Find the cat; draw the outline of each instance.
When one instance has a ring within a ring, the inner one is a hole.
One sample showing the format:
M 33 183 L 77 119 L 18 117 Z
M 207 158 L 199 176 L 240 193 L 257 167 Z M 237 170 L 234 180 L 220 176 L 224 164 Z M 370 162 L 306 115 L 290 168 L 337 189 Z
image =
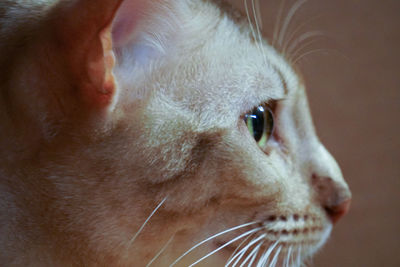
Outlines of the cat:
M 325 243 L 335 222 L 348 211 L 351 193 L 336 162 L 317 138 L 310 115 L 304 84 L 287 60 L 255 31 L 246 17 L 223 2 L 210 0 L 3 0 L 0 4 L 0 147 L 0 261 L 2 266 L 194 266 L 299 266 Z

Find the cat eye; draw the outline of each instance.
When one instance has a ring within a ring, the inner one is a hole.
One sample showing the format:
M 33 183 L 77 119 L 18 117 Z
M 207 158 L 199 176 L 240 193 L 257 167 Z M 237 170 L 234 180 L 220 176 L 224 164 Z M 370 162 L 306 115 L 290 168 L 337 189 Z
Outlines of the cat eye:
M 247 127 L 250 133 L 254 138 L 257 143 L 260 147 L 264 147 L 265 145 L 272 135 L 274 124 L 273 114 L 270 108 L 267 104 L 263 104 L 265 105 L 260 105 L 256 107 L 250 112 L 246 113 L 244 116 L 244 120 Z

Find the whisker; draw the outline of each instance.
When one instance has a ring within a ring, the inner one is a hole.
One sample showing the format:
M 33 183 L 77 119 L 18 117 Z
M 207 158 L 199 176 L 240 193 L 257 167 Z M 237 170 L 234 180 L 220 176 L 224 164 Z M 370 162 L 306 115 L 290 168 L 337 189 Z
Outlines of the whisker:
M 292 64 L 295 64 L 300 60 L 306 56 L 307 56 L 314 53 L 321 52 L 335 52 L 343 56 L 347 59 L 350 60 L 339 51 L 335 49 L 327 48 L 322 48 L 320 49 L 315 49 L 302 54 L 296 58 L 296 59 L 292 61 Z
M 218 233 L 198 243 L 194 246 L 192 247 L 175 260 L 169 267 L 173 266 L 178 262 L 185 256 L 198 247 L 207 242 L 213 239 L 226 233 L 240 229 L 258 223 L 258 221 L 253 222 L 247 223 L 237 226 L 233 227 Z M 253 230 L 251 230 L 245 233 L 253 232 Z M 260 228 L 255 228 L 258 229 Z
M 259 41 L 260 46 L 262 55 L 263 55 L 264 65 L 267 66 L 268 66 L 267 61 L 266 54 L 264 49 L 262 36 L 260 28 L 262 28 L 262 24 L 261 15 L 260 11 L 257 12 L 257 9 L 255 4 L 255 0 L 252 0 L 252 5 L 253 15 L 255 18 L 255 22 L 256 26 L 257 34 Z M 259 14 L 259 18 L 258 16 Z M 261 24 L 260 22 L 261 20 Z M 259 9 L 259 6 L 258 7 Z
M 234 256 L 229 259 L 228 260 L 226 264 L 225 263 L 225 267 L 228 267 L 229 265 L 230 264 L 236 259 L 234 258 L 241 257 L 239 258 L 243 257 L 243 256 L 247 250 L 248 249 L 244 248 L 242 249 L 235 254 Z M 236 265 L 236 262 L 240 261 L 238 259 L 235 262 Z
M 254 261 L 254 257 L 258 254 L 257 253 L 265 240 L 261 240 L 259 244 L 254 248 L 244 260 L 239 267 L 244 267 L 244 266 L 247 262 L 249 260 L 253 257 L 253 261 Z M 250 266 L 251 266 L 250 262 L 249 265 Z
M 254 244 L 254 237 L 253 240 L 249 242 L 246 246 L 241 249 L 232 257 L 229 259 L 225 265 L 225 267 L 232 263 L 235 259 L 236 258 L 240 256 L 240 258 L 243 256 L 249 247 L 249 243 L 251 247 L 252 244 Z M 233 266 L 239 262 L 239 260 L 237 259 L 234 264 Z
M 295 50 L 296 46 L 302 42 L 303 42 L 309 39 L 309 38 L 318 37 L 325 37 L 326 35 L 324 32 L 320 31 L 309 31 L 311 32 L 307 32 L 299 36 L 288 48 L 287 53 L 290 54 Z
M 276 43 L 278 37 L 278 33 L 280 29 L 280 26 L 282 18 L 283 11 L 285 4 L 286 0 L 283 0 L 280 5 L 277 17 L 277 22 L 275 23 L 273 35 L 272 42 L 272 46 L 274 47 Z
M 261 267 L 266 265 L 269 257 L 271 254 L 274 248 L 278 245 L 279 241 L 277 240 L 273 245 L 269 247 L 267 251 L 265 253 L 260 260 L 258 265 L 257 266 L 257 267 Z
M 291 246 L 290 261 L 289 267 L 293 266 L 294 264 L 293 265 L 294 259 L 293 260 L 294 251 L 293 246 Z
M 300 267 L 301 265 L 301 248 L 302 250 L 301 244 L 298 249 L 298 251 L 296 261 L 297 267 Z
M 261 11 L 260 4 L 260 0 L 255 0 L 255 4 L 256 10 L 255 8 L 256 16 L 254 17 L 258 18 L 258 26 L 259 24 L 261 31 L 263 28 L 263 24 Z
M 259 230 L 263 228 L 259 227 L 245 233 L 235 238 L 230 241 L 219 247 L 213 251 L 204 256 L 195 262 L 188 266 L 191 267 L 195 265 L 212 255 L 219 251 L 225 247 L 249 234 L 251 234 L 251 233 Z
M 290 246 L 287 253 L 287 257 L 284 264 L 285 264 L 286 267 L 290 267 L 290 258 L 292 251 L 292 246 Z
M 289 61 L 292 61 L 294 57 L 295 59 L 297 55 L 298 56 L 300 52 L 306 48 L 307 48 L 318 41 L 317 39 L 313 39 L 308 42 L 306 42 L 297 49 L 295 51 L 291 51 L 291 52 L 287 54 L 289 56 L 287 57 Z
M 256 267 L 258 267 L 262 266 L 262 262 L 266 253 L 266 251 L 263 251 L 265 252 L 261 254 L 263 255 L 261 255 Z
M 227 261 L 228 263 L 233 256 L 234 258 L 235 253 L 239 250 L 242 245 L 245 244 L 246 241 L 253 236 L 256 232 L 253 233 L 245 238 L 236 248 L 228 259 Z M 225 267 L 227 266 L 227 264 L 226 262 Z
M 161 249 L 153 258 L 146 266 L 147 267 L 148 267 L 163 253 L 170 244 L 174 238 L 175 236 L 174 234 Z
M 142 225 L 130 241 L 129 240 L 128 249 L 129 249 L 133 243 L 142 231 L 148 222 L 157 211 L 164 203 L 166 201 L 167 197 L 165 197 L 151 213 L 149 216 Z
M 238 253 L 238 257 L 239 255 L 241 256 L 237 258 L 235 262 L 232 266 L 233 267 L 235 267 L 240 261 L 247 251 L 247 249 Z
M 278 260 L 278 257 L 282 248 L 282 246 L 280 246 L 277 250 L 270 264 L 271 267 L 275 267 Z
M 247 0 L 244 0 L 244 6 L 246 14 L 251 32 L 256 44 L 256 46 L 259 51 L 263 56 L 264 65 L 265 64 L 267 63 L 264 51 L 262 44 L 262 40 L 261 40 L 259 35 L 257 35 L 252 22 L 251 19 L 249 10 L 247 2 Z M 255 18 L 256 26 L 257 24 L 257 18 Z M 253 10 L 253 14 L 255 14 L 254 12 L 254 8 Z M 251 0 L 254 4 L 253 0 Z M 252 3 L 252 7 L 253 5 Z
M 254 239 L 241 250 L 238 252 L 237 256 L 233 257 L 230 262 L 227 263 L 228 266 L 235 258 L 241 254 L 243 254 L 244 255 L 245 253 L 251 246 L 264 238 L 265 238 L 266 234 L 263 234 L 258 237 Z M 238 260 L 242 257 L 238 258 L 232 266 L 232 267 L 237 265 L 240 260 Z
M 256 252 L 253 256 L 250 262 L 249 263 L 248 267 L 251 267 L 257 256 L 259 251 L 260 251 L 261 246 L 264 244 L 265 240 L 263 240 L 258 246 L 258 248 Z
M 283 47 L 282 48 L 283 54 L 285 54 L 285 52 L 288 46 L 292 41 L 292 40 L 300 30 L 312 21 L 320 18 L 323 15 L 316 15 L 302 23 L 290 33 L 290 34 L 285 40 L 283 43 Z
M 243 0 L 245 10 L 247 18 L 252 35 L 256 43 L 256 45 L 259 51 L 261 52 L 261 50 L 257 41 L 257 39 L 253 24 L 251 18 L 247 2 L 247 0 Z
M 286 17 L 282 26 L 282 28 L 279 35 L 278 42 L 278 43 L 281 48 L 283 41 L 284 37 L 286 33 L 288 27 L 291 21 L 295 14 L 304 3 L 308 1 L 306 0 L 300 0 L 296 2 L 295 2 L 291 8 L 288 12 L 287 17 Z

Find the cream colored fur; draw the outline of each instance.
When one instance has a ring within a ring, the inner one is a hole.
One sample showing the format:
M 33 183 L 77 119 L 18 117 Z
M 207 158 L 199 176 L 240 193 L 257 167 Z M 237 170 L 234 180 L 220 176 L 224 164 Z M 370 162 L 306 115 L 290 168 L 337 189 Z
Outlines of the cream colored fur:
M 233 231 L 207 242 L 177 262 L 176 266 L 188 266 L 217 247 L 247 231 L 262 225 L 265 233 L 262 250 L 267 250 L 279 238 L 281 251 L 277 264 L 284 264 L 290 244 L 302 259 L 309 257 L 327 240 L 332 224 L 326 209 L 336 207 L 350 198 L 350 192 L 335 161 L 317 138 L 312 123 L 303 84 L 289 64 L 266 41 L 261 45 L 253 40 L 245 18 L 237 21 L 211 1 L 191 0 L 154 1 L 143 11 L 133 33 L 114 46 L 116 65 L 112 70 L 115 78 L 115 92 L 110 103 L 100 108 L 89 108 L 85 101 L 70 93 L 73 76 L 67 75 L 62 55 L 54 44 L 47 17 L 61 5 L 55 1 L 7 1 L 0 3 L 0 60 L 1 66 L 0 81 L 0 262 L 6 266 L 146 266 L 170 239 L 169 244 L 151 266 L 169 266 L 191 247 L 214 234 L 239 225 L 255 221 L 260 223 Z M 278 99 L 275 111 L 275 134 L 266 147 L 260 150 L 240 117 L 255 106 Z M 227 247 L 200 263 L 206 266 L 223 266 L 233 251 Z M 303 234 L 284 234 L 296 230 Z M 144 224 L 154 210 L 154 215 Z M 293 259 L 292 266 L 299 264 Z

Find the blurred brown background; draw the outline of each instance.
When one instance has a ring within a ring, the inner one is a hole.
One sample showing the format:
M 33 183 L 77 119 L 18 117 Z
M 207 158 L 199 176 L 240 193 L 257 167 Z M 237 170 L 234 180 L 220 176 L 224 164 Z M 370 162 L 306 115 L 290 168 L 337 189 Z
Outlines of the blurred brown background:
M 328 244 L 310 265 L 318 267 L 353 267 L 400 266 L 400 89 L 400 0 L 308 0 L 295 14 L 288 29 L 288 35 L 300 27 L 297 37 L 306 32 L 323 31 L 328 37 L 314 37 L 314 42 L 299 50 L 298 56 L 305 55 L 297 64 L 305 79 L 312 111 L 319 136 L 341 165 L 345 177 L 353 192 L 353 200 L 350 213 L 338 223 Z M 281 4 L 284 3 L 283 20 L 292 6 L 299 2 L 294 0 L 260 0 L 264 34 L 268 38 L 272 37 Z M 238 6 L 243 6 L 243 0 L 235 1 Z

